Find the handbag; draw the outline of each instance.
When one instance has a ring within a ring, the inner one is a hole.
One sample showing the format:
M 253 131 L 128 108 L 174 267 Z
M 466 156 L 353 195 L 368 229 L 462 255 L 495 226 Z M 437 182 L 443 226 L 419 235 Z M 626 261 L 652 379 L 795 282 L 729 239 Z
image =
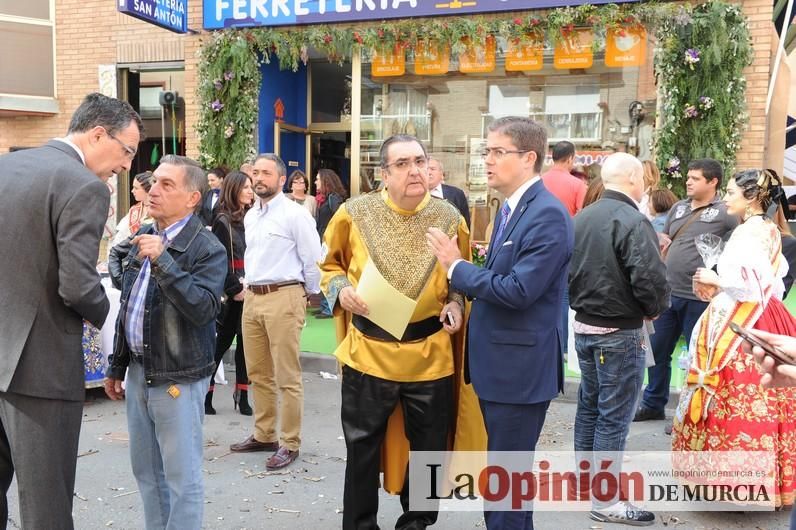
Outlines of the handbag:
M 676 238 L 697 218 L 697 214 L 701 212 L 710 205 L 702 206 L 692 211 L 691 215 L 687 221 L 679 228 L 671 238 L 668 246 L 661 252 L 661 256 L 664 261 L 667 259 L 668 252 Z

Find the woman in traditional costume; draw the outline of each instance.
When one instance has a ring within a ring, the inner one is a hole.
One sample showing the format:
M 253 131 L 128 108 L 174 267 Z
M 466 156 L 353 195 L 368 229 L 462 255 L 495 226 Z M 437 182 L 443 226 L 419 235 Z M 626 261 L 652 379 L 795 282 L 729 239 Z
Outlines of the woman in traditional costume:
M 776 467 L 773 498 L 777 506 L 790 505 L 794 502 L 796 438 L 796 392 L 792 389 L 763 389 L 760 384 L 760 375 L 752 357 L 740 348 L 742 339 L 729 328 L 730 323 L 785 335 L 796 336 L 796 322 L 782 303 L 784 288 L 782 279 L 787 274 L 788 265 L 781 252 L 781 239 L 777 225 L 772 221 L 783 203 L 784 192 L 777 177 L 766 171 L 748 170 L 737 173 L 728 184 L 725 200 L 728 213 L 742 217 L 742 224 L 735 229 L 718 260 L 717 272 L 702 268 L 697 270 L 694 279 L 695 294 L 710 304 L 695 326 L 690 345 L 691 363 L 674 420 L 672 445 L 674 451 L 768 451 L 774 456 Z

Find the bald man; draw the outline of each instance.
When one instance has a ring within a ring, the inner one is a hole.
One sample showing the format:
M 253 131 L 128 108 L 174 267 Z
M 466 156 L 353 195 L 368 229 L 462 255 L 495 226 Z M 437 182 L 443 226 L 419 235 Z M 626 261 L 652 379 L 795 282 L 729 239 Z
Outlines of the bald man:
M 669 307 L 671 290 L 666 278 L 666 270 L 660 256 L 656 233 L 645 215 L 640 212 L 637 204 L 644 191 L 642 163 L 628 153 L 615 153 L 606 158 L 602 168 L 602 179 L 606 188 L 602 198 L 575 215 L 575 247 L 569 274 L 570 304 L 575 311 L 575 345 L 582 374 L 575 423 L 575 450 L 583 460 L 589 460 L 593 469 L 599 469 L 605 455 L 613 462 L 609 470 L 617 475 L 621 471 L 622 453 L 641 389 L 645 368 L 645 354 L 642 344 L 642 328 L 644 321 L 654 319 Z M 646 525 L 652 525 L 656 516 L 620 499 L 618 490 L 608 502 L 594 501 L 590 517 L 596 521 Z

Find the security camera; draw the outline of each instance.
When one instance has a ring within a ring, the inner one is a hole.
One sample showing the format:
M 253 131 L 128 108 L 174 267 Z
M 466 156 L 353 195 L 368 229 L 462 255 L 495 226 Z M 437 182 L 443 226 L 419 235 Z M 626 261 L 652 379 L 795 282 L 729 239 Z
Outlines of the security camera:
M 159 94 L 159 101 L 160 105 L 165 106 L 169 106 L 176 105 L 177 101 L 177 91 L 161 91 Z

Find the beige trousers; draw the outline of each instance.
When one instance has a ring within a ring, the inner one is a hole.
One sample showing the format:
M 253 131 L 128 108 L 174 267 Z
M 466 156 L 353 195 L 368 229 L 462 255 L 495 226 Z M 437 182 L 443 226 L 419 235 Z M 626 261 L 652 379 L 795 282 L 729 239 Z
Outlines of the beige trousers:
M 300 435 L 303 410 L 303 385 L 299 355 L 299 339 L 305 321 L 306 301 L 303 285 L 284 287 L 275 292 L 261 295 L 246 291 L 242 316 L 242 327 L 245 357 L 248 375 L 254 400 L 255 439 L 261 442 L 277 441 L 277 416 L 280 421 L 279 445 L 293 451 L 298 450 L 301 442 Z

